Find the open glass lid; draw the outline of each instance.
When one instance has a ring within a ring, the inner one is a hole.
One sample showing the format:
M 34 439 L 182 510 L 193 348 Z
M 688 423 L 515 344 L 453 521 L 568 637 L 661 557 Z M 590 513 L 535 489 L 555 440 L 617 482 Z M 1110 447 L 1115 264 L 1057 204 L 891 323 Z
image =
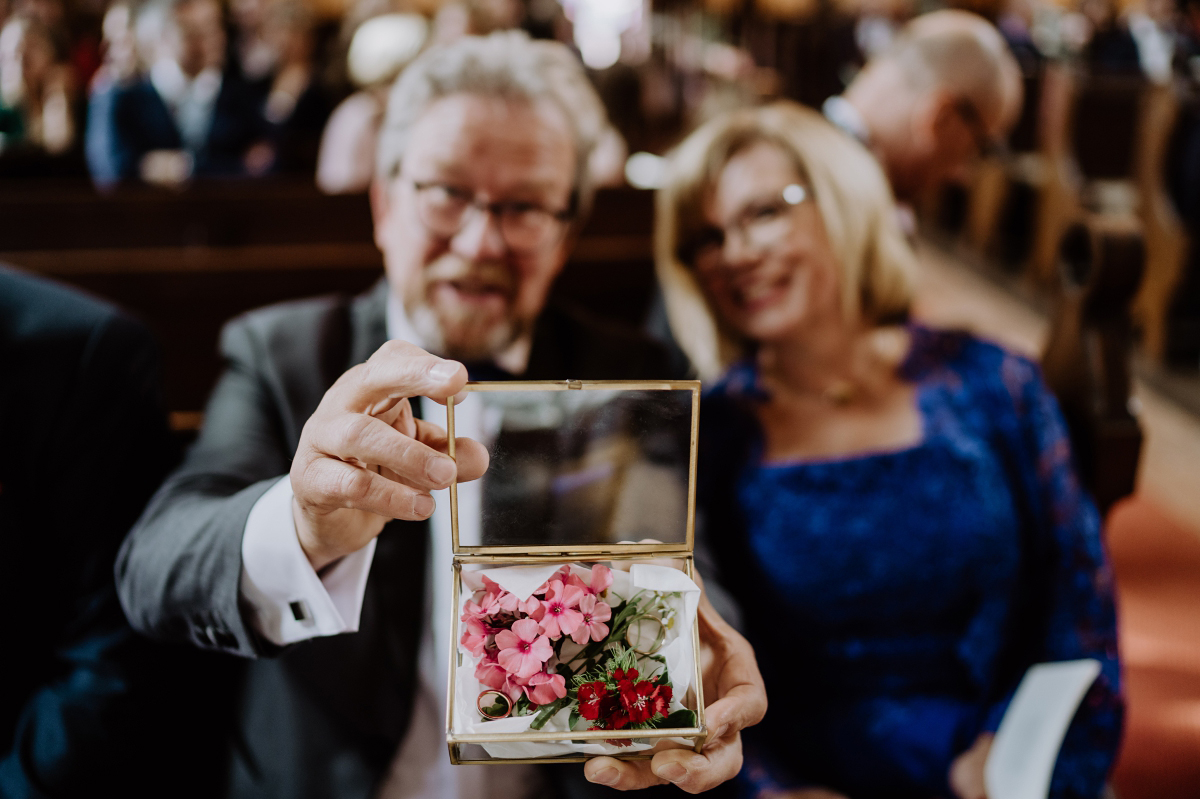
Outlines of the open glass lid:
M 505 555 L 565 555 L 577 553 L 679 553 L 692 551 L 699 397 L 699 382 L 571 381 L 547 382 L 516 381 L 467 383 L 467 398 L 447 404 L 447 430 L 451 438 L 467 436 L 481 442 L 490 452 L 490 466 L 481 480 L 450 487 L 450 496 L 454 554 Z

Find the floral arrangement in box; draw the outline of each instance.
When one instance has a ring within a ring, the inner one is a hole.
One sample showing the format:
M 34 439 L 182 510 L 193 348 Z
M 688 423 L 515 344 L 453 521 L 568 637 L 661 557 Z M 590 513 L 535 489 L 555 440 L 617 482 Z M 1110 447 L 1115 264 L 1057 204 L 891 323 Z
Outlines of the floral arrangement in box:
M 682 702 L 691 683 L 694 666 L 691 633 L 700 589 L 678 569 L 636 562 L 627 573 L 601 565 L 510 566 L 463 573 L 463 583 L 470 591 L 460 604 L 461 635 L 458 644 L 462 660 L 456 690 L 456 718 L 463 720 L 461 732 L 493 732 L 609 730 L 631 733 L 638 730 L 695 727 L 696 717 Z M 527 757 L 569 753 L 610 754 L 647 748 L 650 744 L 631 735 L 596 742 L 570 741 L 568 733 L 562 743 L 484 744 L 493 757 Z

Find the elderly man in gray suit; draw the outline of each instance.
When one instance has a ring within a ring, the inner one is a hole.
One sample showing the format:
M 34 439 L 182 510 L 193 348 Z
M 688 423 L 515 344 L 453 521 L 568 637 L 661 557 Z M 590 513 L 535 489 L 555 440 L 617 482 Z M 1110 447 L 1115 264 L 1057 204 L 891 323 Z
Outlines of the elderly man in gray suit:
M 448 457 L 445 432 L 426 418 L 473 379 L 658 379 L 670 376 L 663 352 L 637 334 L 546 303 L 552 283 L 566 260 L 572 231 L 589 202 L 588 159 L 606 124 L 602 107 L 573 55 L 560 45 L 509 33 L 469 39 L 424 54 L 394 87 L 380 141 L 378 176 L 371 192 L 377 243 L 385 255 L 386 281 L 355 300 L 324 298 L 261 309 L 229 324 L 221 340 L 228 367 L 210 399 L 203 431 L 182 467 L 161 488 L 124 545 L 116 567 L 122 603 L 134 627 L 153 636 L 247 657 L 232 751 L 230 796 L 443 798 L 548 796 L 557 788 L 548 772 L 516 766 L 491 769 L 450 768 L 444 744 L 438 692 L 431 578 L 448 544 L 430 531 L 438 526 L 432 491 L 483 475 L 488 453 L 471 438 L 457 439 L 457 463 Z M 692 793 L 733 777 L 741 763 L 739 730 L 761 719 L 766 700 L 753 655 L 745 641 L 705 603 L 701 612 L 709 739 L 702 753 L 670 748 L 641 763 L 596 757 L 582 769 L 591 782 L 626 789 L 672 783 Z

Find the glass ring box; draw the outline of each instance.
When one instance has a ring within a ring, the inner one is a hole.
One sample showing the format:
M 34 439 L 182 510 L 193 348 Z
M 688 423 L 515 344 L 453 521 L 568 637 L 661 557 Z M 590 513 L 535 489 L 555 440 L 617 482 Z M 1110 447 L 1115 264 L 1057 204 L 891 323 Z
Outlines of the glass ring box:
M 446 734 L 452 763 L 579 762 L 598 755 L 644 760 L 665 738 L 700 751 L 705 735 L 697 617 L 700 591 L 693 579 L 693 544 L 699 397 L 699 382 L 571 381 L 468 382 L 466 399 L 446 404 L 451 457 L 456 435 L 474 438 L 488 449 L 491 463 L 483 479 L 449 488 L 453 591 Z

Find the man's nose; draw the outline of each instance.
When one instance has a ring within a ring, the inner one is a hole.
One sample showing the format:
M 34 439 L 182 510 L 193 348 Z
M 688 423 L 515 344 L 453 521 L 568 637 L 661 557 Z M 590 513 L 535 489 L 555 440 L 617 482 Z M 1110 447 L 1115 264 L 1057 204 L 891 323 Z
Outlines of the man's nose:
M 451 249 L 461 257 L 474 261 L 500 258 L 506 254 L 507 249 L 500 226 L 499 218 L 491 210 L 474 208 L 469 212 L 469 218 L 451 241 Z

